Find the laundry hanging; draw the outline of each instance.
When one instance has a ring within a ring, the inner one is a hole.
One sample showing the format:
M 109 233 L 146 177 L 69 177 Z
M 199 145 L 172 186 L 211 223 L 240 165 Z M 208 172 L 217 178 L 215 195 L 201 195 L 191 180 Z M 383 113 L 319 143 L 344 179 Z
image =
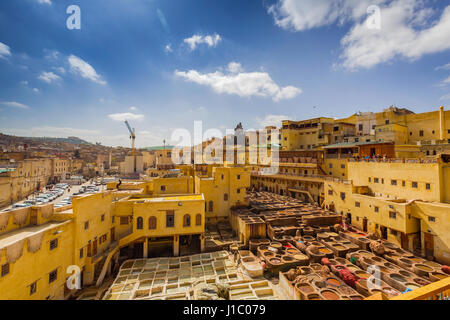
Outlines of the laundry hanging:
M 24 244 L 25 240 L 20 240 L 6 247 L 6 258 L 8 263 L 13 263 L 15 262 L 22 256 Z
M 8 225 L 10 216 L 10 212 L 2 212 L 4 213 L 0 213 L 0 231 L 6 229 Z
M 34 235 L 28 238 L 28 251 L 32 253 L 36 252 L 41 248 L 42 242 L 45 232 L 41 232 L 39 233 Z

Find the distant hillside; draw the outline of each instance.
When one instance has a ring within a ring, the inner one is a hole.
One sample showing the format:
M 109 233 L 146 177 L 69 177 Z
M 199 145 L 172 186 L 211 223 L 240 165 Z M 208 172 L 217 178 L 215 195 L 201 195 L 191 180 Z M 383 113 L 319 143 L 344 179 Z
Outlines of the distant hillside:
M 8 144 L 21 143 L 66 143 L 76 145 L 82 144 L 89 145 L 93 145 L 90 143 L 77 137 L 58 138 L 52 137 L 20 137 L 16 136 L 6 135 L 0 133 L 0 143 Z

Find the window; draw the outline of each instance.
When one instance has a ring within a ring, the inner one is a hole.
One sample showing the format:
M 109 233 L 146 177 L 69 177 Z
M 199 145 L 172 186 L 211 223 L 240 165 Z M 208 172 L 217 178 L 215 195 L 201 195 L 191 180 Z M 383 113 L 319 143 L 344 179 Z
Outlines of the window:
M 79 258 L 82 259 L 83 257 L 84 251 L 82 247 L 79 251 Z
M 384 178 L 382 178 L 381 183 L 384 184 Z
M 186 227 L 190 227 L 191 223 L 190 215 L 189 214 L 185 214 L 183 218 L 183 226 Z
M 361 124 L 359 124 L 359 131 L 362 131 L 363 129 L 363 125 Z
M 355 207 L 360 207 L 360 202 L 355 202 Z
M 120 217 L 120 225 L 127 225 L 128 223 L 128 217 Z
M 332 164 L 329 164 L 329 167 L 330 169 L 334 167 L 333 166 Z
M 201 226 L 202 224 L 202 218 L 201 214 L 197 214 L 196 217 L 196 224 L 197 226 Z
M 371 177 L 368 178 L 369 184 L 371 181 Z
M 207 211 L 212 212 L 213 212 L 213 201 L 209 201 L 208 205 L 209 209 L 208 207 L 209 210 Z
M 397 235 L 397 231 L 396 230 L 390 229 L 391 234 L 395 236 Z
M 166 211 L 166 227 L 174 227 L 174 211 L 172 210 L 168 211 Z
M 101 215 L 101 221 L 103 222 L 105 219 L 105 215 L 103 215 L 105 214 Z
M 166 191 L 166 188 L 163 184 L 160 188 L 161 191 Z
M 49 283 L 50 283 L 54 282 L 57 278 L 57 269 L 49 273 Z
M 404 181 L 402 181 L 402 186 L 405 187 L 406 186 L 406 182 Z
M 374 209 L 375 212 L 379 212 L 379 207 L 375 206 Z
M 333 195 L 333 190 L 329 189 L 331 190 L 328 190 L 328 195 Z
M 430 190 L 431 189 L 431 185 L 428 183 L 426 183 L 426 190 Z
M 345 164 L 341 164 L 341 168 L 344 169 L 345 169 Z
M 228 201 L 228 195 L 226 192 L 224 195 L 224 201 Z
M 53 250 L 57 248 L 58 246 L 58 239 L 53 239 L 55 240 L 51 240 L 50 243 L 50 250 Z
M 396 212 L 391 212 L 393 211 L 389 212 L 389 218 L 394 219 L 396 219 Z
M 239 175 L 237 175 L 237 179 L 240 180 L 241 176 Z
M 344 200 L 345 200 L 345 194 L 346 193 L 342 192 L 340 194 L 341 199 Z
M 84 224 L 84 228 L 86 231 L 89 227 L 89 221 L 86 221 Z
M 37 282 L 35 282 L 31 284 L 30 287 L 30 295 L 33 295 L 36 291 Z
M 151 216 L 150 218 L 149 216 L 149 229 L 152 230 L 156 229 L 157 225 L 157 218 L 155 216 Z
M 429 222 L 435 222 L 435 217 L 433 217 L 429 216 L 428 219 Z
M 224 179 L 224 175 L 222 173 L 221 178 L 223 181 Z
M 240 193 L 240 189 L 238 187 L 237 192 L 239 195 Z
M 416 182 L 412 182 L 412 188 L 418 188 L 418 183 Z
M 138 217 L 137 220 L 137 229 L 142 230 L 143 228 L 143 219 L 142 217 Z
M 385 120 L 385 123 L 386 125 L 389 124 L 389 120 Z
M 391 180 L 391 185 L 396 186 L 397 184 L 397 180 Z
M 5 263 L 7 264 L 3 264 L 1 268 L 1 276 L 3 277 L 7 275 L 8 273 L 9 275 L 9 263 Z
M 422 137 L 424 136 L 424 131 L 422 130 L 419 131 L 419 136 Z
M 379 183 L 379 178 L 374 178 L 374 183 Z

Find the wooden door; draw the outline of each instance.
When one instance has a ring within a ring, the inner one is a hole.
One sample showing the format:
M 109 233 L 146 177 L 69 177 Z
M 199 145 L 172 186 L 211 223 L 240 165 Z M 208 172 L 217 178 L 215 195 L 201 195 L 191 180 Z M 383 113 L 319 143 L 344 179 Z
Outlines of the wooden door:
M 426 257 L 430 257 L 434 256 L 434 237 L 433 235 L 428 233 L 424 233 L 424 241 L 425 253 Z
M 115 228 L 113 228 L 115 227 L 111 228 L 111 235 L 110 238 L 111 236 L 111 241 L 115 241 Z
M 97 253 L 97 240 L 95 239 L 93 243 L 93 255 L 95 256 Z
M 407 235 L 408 234 L 402 233 L 401 234 L 401 241 L 402 247 L 403 249 L 407 249 L 408 251 L 409 247 L 409 239 Z
M 365 218 L 363 220 L 363 231 L 366 232 L 368 231 L 368 220 L 369 219 Z

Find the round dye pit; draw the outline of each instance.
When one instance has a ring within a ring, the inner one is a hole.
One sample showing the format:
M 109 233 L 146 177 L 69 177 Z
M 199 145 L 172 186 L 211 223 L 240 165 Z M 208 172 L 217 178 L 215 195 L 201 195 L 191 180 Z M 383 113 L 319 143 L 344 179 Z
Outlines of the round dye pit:
M 323 290 L 321 293 L 322 297 L 326 300 L 339 300 L 340 298 L 340 296 L 336 293 L 334 291 L 328 290 Z
M 390 277 L 391 278 L 396 281 L 401 282 L 406 282 L 406 279 L 402 276 L 398 274 L 391 274 Z
M 331 278 L 329 278 L 326 280 L 327 284 L 334 286 L 339 286 L 340 284 L 340 283 L 337 279 Z
M 415 267 L 416 268 L 424 272 L 432 272 L 433 270 L 432 268 L 426 265 L 422 264 L 416 264 Z

